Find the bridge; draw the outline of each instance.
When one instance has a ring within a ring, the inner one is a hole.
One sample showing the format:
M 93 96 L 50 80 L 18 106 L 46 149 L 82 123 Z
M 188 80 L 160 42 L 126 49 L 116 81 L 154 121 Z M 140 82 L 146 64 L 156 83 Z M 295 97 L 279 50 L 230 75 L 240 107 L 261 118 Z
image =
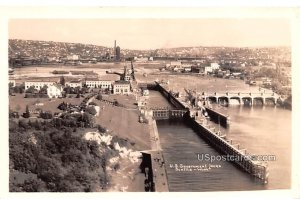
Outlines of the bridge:
M 201 92 L 200 97 L 205 100 L 210 100 L 214 102 L 219 103 L 224 102 L 230 104 L 230 100 L 232 99 L 236 99 L 239 103 L 240 104 L 247 104 L 252 105 L 256 103 L 259 101 L 264 105 L 268 102 L 272 102 L 275 106 L 277 102 L 277 101 L 280 97 L 279 95 L 273 92 L 249 92 L 247 93 L 243 92 L 239 92 L 231 93 L 233 92 L 219 93 L 215 92 L 213 93 L 209 93 Z

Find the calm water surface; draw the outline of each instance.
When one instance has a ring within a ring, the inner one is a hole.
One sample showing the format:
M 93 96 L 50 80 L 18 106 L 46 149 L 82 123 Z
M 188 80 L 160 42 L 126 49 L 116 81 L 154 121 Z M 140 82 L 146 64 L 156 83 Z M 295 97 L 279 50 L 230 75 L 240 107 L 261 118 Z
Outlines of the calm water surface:
M 227 129 L 221 128 L 222 132 L 226 134 L 228 138 L 234 140 L 235 143 L 239 143 L 241 147 L 247 149 L 247 153 L 259 155 L 275 155 L 276 161 L 268 161 L 269 169 L 269 180 L 268 184 L 263 184 L 244 172 L 235 167 L 232 163 L 221 161 L 215 161 L 211 163 L 217 165 L 221 168 L 213 168 L 208 171 L 175 171 L 170 165 L 178 164 L 191 165 L 207 165 L 211 162 L 197 160 L 197 153 L 213 155 L 220 155 L 190 128 L 182 122 L 161 121 L 157 121 L 158 130 L 160 137 L 165 159 L 170 191 L 223 191 L 246 190 L 283 189 L 290 189 L 291 161 L 291 111 L 272 107 L 257 107 L 231 106 L 222 110 L 231 116 L 231 126 Z M 155 98 L 159 97 L 155 94 Z

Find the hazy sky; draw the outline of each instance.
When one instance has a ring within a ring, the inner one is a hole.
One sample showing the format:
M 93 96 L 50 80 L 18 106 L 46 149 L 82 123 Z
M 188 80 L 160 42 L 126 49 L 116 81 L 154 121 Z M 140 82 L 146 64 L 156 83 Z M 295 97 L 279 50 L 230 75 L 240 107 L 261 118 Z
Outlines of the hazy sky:
M 151 49 L 169 47 L 196 46 L 232 46 L 236 47 L 277 46 L 290 46 L 291 42 L 290 25 L 288 20 L 282 19 L 276 19 L 271 19 L 14 19 L 9 21 L 9 38 L 16 39 L 43 40 L 93 44 L 112 47 L 115 39 L 121 48 L 138 49 Z

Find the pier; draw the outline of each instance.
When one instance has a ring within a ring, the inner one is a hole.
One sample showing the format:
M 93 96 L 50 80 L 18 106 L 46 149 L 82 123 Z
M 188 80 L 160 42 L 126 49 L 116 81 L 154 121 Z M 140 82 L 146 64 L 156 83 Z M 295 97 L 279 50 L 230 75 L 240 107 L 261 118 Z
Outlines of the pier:
M 143 151 L 142 152 L 143 161 L 142 161 L 141 165 L 141 169 L 142 171 L 145 175 L 145 191 L 156 192 L 168 192 L 169 190 L 167 176 L 163 154 L 157 129 L 156 120 L 149 118 L 150 135 L 151 145 L 151 150 Z
M 206 107 L 205 109 L 208 115 L 212 121 L 218 124 L 219 124 L 225 128 L 227 128 L 229 126 L 230 122 L 230 118 L 229 116 L 222 113 L 219 111 L 211 109 L 213 108 Z
M 233 163 L 246 172 L 255 177 L 259 179 L 264 183 L 267 183 L 268 177 L 268 166 L 257 161 L 251 160 L 248 156 L 251 154 L 247 154 L 245 149 L 240 149 L 239 144 L 235 145 L 232 144 L 232 140 L 227 140 L 225 136 L 220 134 L 220 132 L 217 132 L 213 129 L 211 129 L 204 124 L 200 124 L 202 123 L 186 115 L 185 120 L 193 129 L 197 134 L 205 140 L 211 145 L 218 151 L 222 154 L 227 155 L 234 157 Z

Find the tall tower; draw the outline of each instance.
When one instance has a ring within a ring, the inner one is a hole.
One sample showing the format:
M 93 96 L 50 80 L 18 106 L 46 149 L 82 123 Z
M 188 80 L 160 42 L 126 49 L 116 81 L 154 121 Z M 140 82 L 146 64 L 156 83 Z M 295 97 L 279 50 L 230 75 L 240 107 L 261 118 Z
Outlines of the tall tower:
M 116 59 L 116 39 L 114 42 L 114 49 L 113 56 L 114 54 L 114 59 Z
M 121 50 L 119 46 L 116 47 L 115 55 L 116 53 L 115 59 L 116 61 L 120 61 L 121 58 L 120 51 Z

